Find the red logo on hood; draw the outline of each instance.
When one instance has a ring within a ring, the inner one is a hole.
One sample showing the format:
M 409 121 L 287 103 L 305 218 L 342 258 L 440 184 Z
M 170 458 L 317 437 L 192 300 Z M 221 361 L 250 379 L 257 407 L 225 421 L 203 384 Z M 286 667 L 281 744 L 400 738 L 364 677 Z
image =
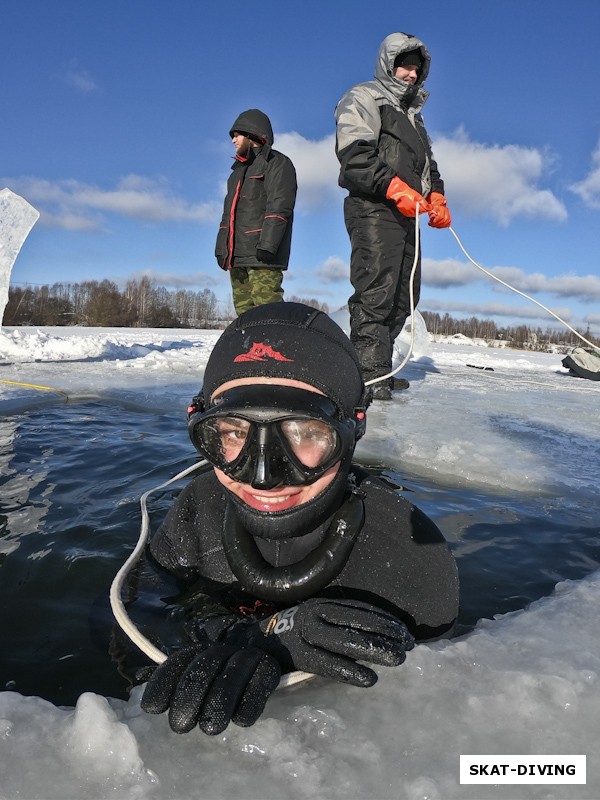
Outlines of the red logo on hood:
M 271 360 L 287 362 L 291 362 L 294 360 L 287 358 L 267 344 L 261 343 L 254 343 L 247 353 L 243 353 L 235 357 L 234 363 L 240 362 L 261 361 L 261 362 Z

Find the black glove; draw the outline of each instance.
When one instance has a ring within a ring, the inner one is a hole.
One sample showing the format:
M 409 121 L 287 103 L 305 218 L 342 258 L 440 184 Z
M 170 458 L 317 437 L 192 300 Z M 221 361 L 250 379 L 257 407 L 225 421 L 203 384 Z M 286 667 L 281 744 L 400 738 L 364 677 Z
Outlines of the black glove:
M 275 254 L 263 249 L 257 248 L 256 251 L 256 255 L 259 261 L 266 263 L 274 263 L 275 259 Z
M 260 622 L 241 621 L 230 627 L 223 637 L 225 641 L 261 649 L 275 657 L 284 671 L 301 670 L 361 687 L 372 686 L 377 680 L 377 674 L 371 669 L 356 662 L 360 660 L 383 666 L 397 666 L 404 662 L 406 652 L 414 647 L 414 639 L 404 624 L 392 615 L 370 604 L 359 601 L 313 598 Z
M 206 648 L 196 645 L 184 648 L 174 653 L 158 666 L 149 680 L 141 700 L 141 708 L 148 713 L 160 714 L 169 709 L 169 725 L 175 733 L 189 733 L 197 724 L 205 734 L 214 735 L 222 733 L 230 722 L 245 727 L 254 724 L 263 712 L 267 700 L 279 683 L 281 669 L 275 658 L 261 650 L 220 643 Z

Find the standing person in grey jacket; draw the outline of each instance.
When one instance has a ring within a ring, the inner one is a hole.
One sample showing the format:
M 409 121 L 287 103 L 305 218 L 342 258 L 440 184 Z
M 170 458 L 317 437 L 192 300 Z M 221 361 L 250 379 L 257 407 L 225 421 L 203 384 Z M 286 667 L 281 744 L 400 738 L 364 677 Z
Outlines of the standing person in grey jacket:
M 267 303 L 283 300 L 282 279 L 289 263 L 293 216 L 297 187 L 295 169 L 290 159 L 272 148 L 273 132 L 269 117 L 257 108 L 240 113 L 229 133 L 235 148 L 234 164 L 228 182 L 223 214 L 217 238 L 215 253 L 219 267 L 230 272 L 235 311 L 238 315 L 251 308 Z
M 344 203 L 344 216 L 351 243 L 350 271 L 354 292 L 349 301 L 352 341 L 358 353 L 365 381 L 391 373 L 393 344 L 410 313 L 410 275 L 415 258 L 416 213 L 428 213 L 430 226 L 440 228 L 451 226 L 451 218 L 444 195 L 444 188 L 420 111 L 428 96 L 423 86 L 430 67 L 430 54 L 423 42 L 409 33 L 392 33 L 382 42 L 378 53 L 374 80 L 356 85 L 343 96 L 336 109 L 336 152 L 341 166 L 339 184 L 350 192 Z M 373 399 L 391 400 L 394 378 L 374 384 Z M 420 287 L 420 258 L 414 280 L 414 306 L 418 304 Z

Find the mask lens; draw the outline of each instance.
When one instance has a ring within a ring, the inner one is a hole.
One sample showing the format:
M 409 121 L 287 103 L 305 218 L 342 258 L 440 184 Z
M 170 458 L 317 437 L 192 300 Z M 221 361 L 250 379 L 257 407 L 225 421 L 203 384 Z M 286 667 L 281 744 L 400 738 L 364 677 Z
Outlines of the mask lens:
M 339 418 L 337 407 L 330 399 L 313 392 L 286 386 L 270 386 L 266 395 L 264 385 L 246 385 L 230 389 L 217 396 L 211 409 L 194 412 L 189 416 L 188 429 L 192 441 L 201 454 L 216 467 L 241 483 L 265 486 L 266 482 L 294 486 L 313 483 L 338 462 L 351 457 L 356 439 L 354 421 Z
M 311 469 L 317 468 L 329 459 L 337 447 L 338 439 L 335 429 L 325 422 L 314 419 L 290 419 L 281 421 L 281 430 L 292 453 L 304 467 Z
M 249 421 L 234 416 L 225 416 L 206 420 L 198 426 L 201 440 L 203 447 L 210 456 L 219 463 L 229 463 L 238 458 L 247 441 L 251 426 Z

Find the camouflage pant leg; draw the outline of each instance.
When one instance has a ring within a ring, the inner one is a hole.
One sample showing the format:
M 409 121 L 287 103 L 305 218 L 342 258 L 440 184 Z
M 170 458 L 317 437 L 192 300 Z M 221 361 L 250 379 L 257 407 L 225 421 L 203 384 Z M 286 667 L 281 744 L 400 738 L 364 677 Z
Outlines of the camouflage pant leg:
M 248 274 L 248 270 L 242 267 L 237 267 L 233 266 L 230 271 L 230 277 L 232 289 L 233 300 L 236 313 L 238 316 L 245 311 L 253 307 L 252 296 L 252 289 Z
M 254 306 L 259 306 L 267 303 L 283 301 L 283 291 L 282 286 L 283 274 L 282 270 L 273 268 L 252 268 L 248 270 L 249 279 L 252 289 L 252 299 Z
M 283 274 L 282 270 L 270 268 L 249 268 L 233 267 L 230 272 L 235 310 L 238 315 L 250 308 L 273 302 L 283 301 L 283 291 L 282 286 Z

